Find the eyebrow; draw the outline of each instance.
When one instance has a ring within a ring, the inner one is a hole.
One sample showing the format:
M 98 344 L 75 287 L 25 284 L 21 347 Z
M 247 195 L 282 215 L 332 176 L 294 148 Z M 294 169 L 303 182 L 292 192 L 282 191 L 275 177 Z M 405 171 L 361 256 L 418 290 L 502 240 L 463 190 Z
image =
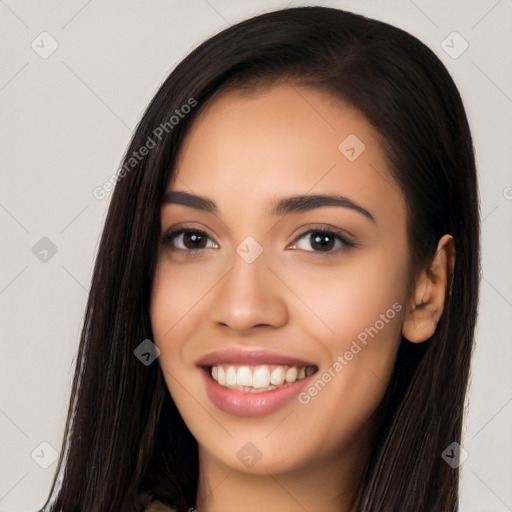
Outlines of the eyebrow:
M 294 212 L 303 212 L 322 207 L 337 206 L 351 209 L 363 215 L 369 219 L 375 224 L 376 222 L 372 214 L 366 209 L 349 199 L 341 195 L 313 194 L 293 196 L 277 200 L 272 206 L 271 215 L 278 216 L 282 216 Z M 216 214 L 218 213 L 218 207 L 214 200 L 183 191 L 174 191 L 170 190 L 165 193 L 163 199 L 163 204 L 178 204 L 200 210 Z

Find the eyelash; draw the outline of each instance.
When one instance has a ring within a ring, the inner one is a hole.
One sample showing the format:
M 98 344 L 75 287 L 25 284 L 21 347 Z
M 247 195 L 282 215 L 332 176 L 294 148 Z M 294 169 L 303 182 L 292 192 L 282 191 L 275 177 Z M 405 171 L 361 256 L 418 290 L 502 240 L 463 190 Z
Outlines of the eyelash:
M 354 248 L 357 246 L 353 241 L 349 240 L 343 232 L 332 229 L 318 228 L 305 231 L 296 237 L 296 238 L 292 243 L 294 246 L 298 241 L 302 239 L 307 235 L 316 234 L 320 234 L 332 236 L 337 241 L 341 242 L 342 246 L 334 251 L 332 250 L 328 252 L 320 251 L 305 251 L 322 257 L 329 256 L 336 256 L 348 248 Z M 196 234 L 200 236 L 208 238 L 218 245 L 216 241 L 205 232 L 197 229 L 189 228 L 180 228 L 167 232 L 162 236 L 161 245 L 170 250 L 178 251 L 190 254 L 196 254 L 206 249 L 207 248 L 195 249 L 176 249 L 173 245 L 175 238 L 183 234 Z

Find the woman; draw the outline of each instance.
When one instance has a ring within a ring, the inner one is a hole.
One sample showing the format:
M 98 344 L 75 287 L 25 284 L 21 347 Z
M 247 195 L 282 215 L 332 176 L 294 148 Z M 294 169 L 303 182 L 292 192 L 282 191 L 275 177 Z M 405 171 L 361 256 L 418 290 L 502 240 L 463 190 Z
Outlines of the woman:
M 152 100 L 135 133 L 118 176 L 96 262 L 79 351 L 63 450 L 51 497 L 43 510 L 194 510 L 457 511 L 458 464 L 447 464 L 440 455 L 453 443 L 459 443 L 476 316 L 479 268 L 479 224 L 477 182 L 471 136 L 461 99 L 446 69 L 430 50 L 412 36 L 384 23 L 335 9 L 308 6 L 272 12 L 238 23 L 203 43 L 177 66 Z

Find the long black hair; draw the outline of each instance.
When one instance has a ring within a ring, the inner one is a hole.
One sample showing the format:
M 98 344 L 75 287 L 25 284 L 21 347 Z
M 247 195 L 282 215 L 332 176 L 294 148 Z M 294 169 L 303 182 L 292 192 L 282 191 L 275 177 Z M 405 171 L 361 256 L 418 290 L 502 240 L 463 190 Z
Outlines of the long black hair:
M 477 182 L 471 134 L 460 95 L 447 70 L 433 52 L 411 35 L 388 24 L 340 10 L 322 7 L 302 7 L 274 11 L 237 23 L 201 44 L 175 68 L 151 101 L 130 142 L 111 200 L 94 269 L 81 338 L 63 445 L 51 493 L 43 511 L 72 512 L 140 511 L 155 496 L 182 511 L 194 507 L 198 476 L 197 444 L 184 423 L 167 390 L 159 364 L 143 365 L 133 351 L 152 334 L 148 308 L 160 234 L 160 209 L 163 193 L 173 177 L 174 163 L 185 135 L 198 114 L 218 95 L 231 88 L 256 88 L 284 81 L 313 86 L 351 104 L 363 114 L 380 135 L 391 171 L 407 202 L 411 263 L 419 267 L 432 259 L 439 238 L 448 232 L 455 238 L 456 258 L 452 284 L 435 334 L 426 343 L 414 345 L 402 338 L 393 374 L 382 404 L 383 420 L 356 497 L 355 511 L 456 511 L 458 504 L 458 471 L 443 461 L 441 454 L 450 443 L 460 441 L 477 309 L 480 265 L 479 215 Z

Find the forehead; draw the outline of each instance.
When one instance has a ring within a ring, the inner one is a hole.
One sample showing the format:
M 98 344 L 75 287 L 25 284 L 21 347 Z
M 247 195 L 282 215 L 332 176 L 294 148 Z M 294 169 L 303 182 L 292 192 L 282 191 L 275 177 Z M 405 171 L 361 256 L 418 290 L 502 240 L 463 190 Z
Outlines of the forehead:
M 194 122 L 182 145 L 176 165 L 177 179 L 174 183 L 173 189 L 190 189 L 198 194 L 214 198 L 222 210 L 224 204 L 234 204 L 238 198 L 246 206 L 252 205 L 262 207 L 269 204 L 273 198 L 307 193 L 340 193 L 347 197 L 357 197 L 358 201 L 377 208 L 394 205 L 395 213 L 405 215 L 405 204 L 401 193 L 389 169 L 379 134 L 358 110 L 322 91 L 294 84 L 285 83 L 248 95 L 235 90 L 225 93 L 211 103 Z

